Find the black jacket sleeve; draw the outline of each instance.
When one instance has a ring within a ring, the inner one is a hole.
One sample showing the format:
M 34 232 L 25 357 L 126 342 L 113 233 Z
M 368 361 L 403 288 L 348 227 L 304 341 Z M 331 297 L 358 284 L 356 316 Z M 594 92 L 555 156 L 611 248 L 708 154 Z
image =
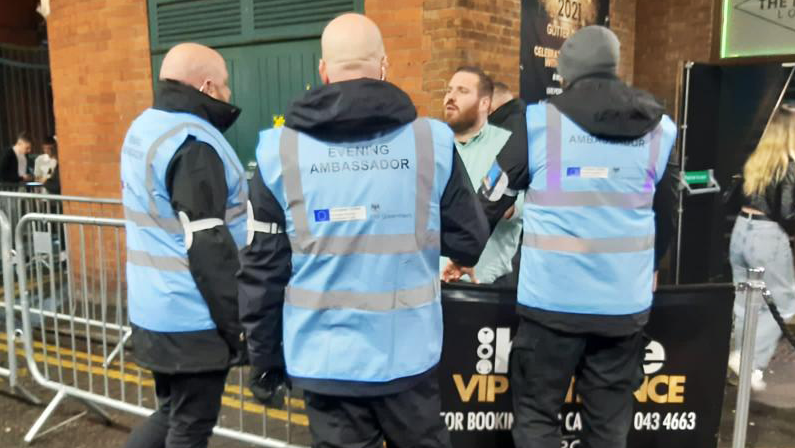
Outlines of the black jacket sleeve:
M 18 170 L 19 167 L 16 155 L 12 149 L 6 149 L 0 158 L 0 182 L 9 183 L 18 183 L 22 181 L 22 179 L 19 175 Z
M 240 316 L 247 335 L 249 355 L 252 367 L 261 371 L 284 367 L 284 358 L 282 348 L 282 312 L 285 288 L 290 279 L 292 271 L 291 258 L 293 253 L 286 233 L 270 234 L 256 232 L 250 245 L 243 249 L 240 254 L 242 267 L 238 275 L 238 282 L 240 302 Z M 254 219 L 259 222 L 276 223 L 281 229 L 285 229 L 285 218 L 283 210 L 271 192 L 265 185 L 258 169 L 250 183 L 250 198 Z
M 488 176 L 479 189 L 479 198 L 489 223 L 491 233 L 500 220 L 516 200 L 516 196 L 529 187 L 530 177 L 529 173 L 527 125 L 523 114 L 515 117 L 510 121 L 511 129 L 511 135 L 496 158 L 495 164 Z
M 655 245 L 655 261 L 654 265 L 656 270 L 661 260 L 667 252 L 674 235 L 675 229 L 675 222 L 679 193 L 678 181 L 680 176 L 679 167 L 676 161 L 674 152 L 672 152 L 660 182 L 658 183 L 653 202 L 653 209 L 655 213 L 655 224 L 656 228 Z
M 235 274 L 239 267 L 237 247 L 227 226 L 218 226 L 214 228 L 193 233 L 193 241 L 188 253 L 190 271 L 209 308 L 211 316 L 220 334 L 230 347 L 232 363 L 238 363 L 245 353 L 241 339 L 242 327 L 239 321 L 237 288 Z M 216 151 L 207 144 L 189 138 L 179 149 L 169 164 L 166 176 L 167 187 L 175 213 L 184 212 L 190 221 L 212 218 L 224 219 L 228 192 L 223 163 Z
M 476 264 L 489 238 L 488 223 L 469 180 L 468 173 L 458 153 L 454 150 L 451 175 L 440 202 L 441 227 L 441 254 L 449 258 L 461 266 L 470 267 Z
M 43 185 L 49 194 L 60 194 L 61 190 L 59 168 L 58 169 L 57 165 L 50 177 L 45 181 Z

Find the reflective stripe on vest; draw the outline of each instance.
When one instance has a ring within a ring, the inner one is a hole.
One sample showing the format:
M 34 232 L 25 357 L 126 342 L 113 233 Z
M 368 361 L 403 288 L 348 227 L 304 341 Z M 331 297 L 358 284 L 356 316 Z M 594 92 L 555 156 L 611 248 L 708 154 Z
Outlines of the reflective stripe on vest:
M 605 238 L 589 239 L 555 235 L 543 235 L 524 233 L 523 245 L 529 247 L 549 251 L 553 251 L 577 253 L 611 253 L 638 252 L 653 249 L 655 240 L 654 235 L 639 237 L 615 238 Z
M 435 169 L 433 143 L 430 126 L 426 120 L 418 119 L 412 125 L 416 139 L 417 185 L 415 224 L 416 234 L 392 235 L 367 235 L 345 236 L 315 237 L 310 232 L 298 161 L 298 133 L 290 128 L 283 128 L 280 140 L 280 154 L 284 183 L 284 192 L 292 214 L 296 234 L 289 237 L 293 251 L 303 254 L 322 255 L 373 254 L 395 254 L 416 252 L 417 244 L 421 249 L 438 249 L 440 245 L 440 236 L 438 232 L 428 231 L 429 205 L 433 187 Z
M 148 267 L 163 271 L 189 271 L 189 266 L 187 260 L 179 257 L 155 256 L 143 251 L 129 250 L 127 252 L 127 261 L 131 264 L 144 267 Z
M 290 305 L 303 308 L 316 310 L 337 309 L 352 309 L 364 311 L 383 312 L 404 309 L 412 309 L 433 302 L 440 290 L 439 281 L 434 281 L 416 288 L 378 293 L 369 292 L 365 293 L 346 291 L 329 291 L 319 292 L 293 287 L 287 287 L 285 291 L 285 302 Z

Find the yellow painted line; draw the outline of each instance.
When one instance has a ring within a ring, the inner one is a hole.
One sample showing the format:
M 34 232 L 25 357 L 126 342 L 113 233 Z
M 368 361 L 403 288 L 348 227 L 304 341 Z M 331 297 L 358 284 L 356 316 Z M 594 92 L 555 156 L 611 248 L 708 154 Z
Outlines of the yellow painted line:
M 62 357 L 70 357 L 74 354 L 74 358 L 86 361 L 90 360 L 95 363 L 97 363 L 101 366 L 104 361 L 104 357 L 97 355 L 88 355 L 87 353 L 79 351 L 74 351 L 64 347 L 59 347 L 49 344 L 44 344 L 35 340 L 33 343 L 34 347 L 42 350 L 46 347 L 47 350 L 55 353 L 60 353 Z M 144 375 L 148 375 L 149 371 L 141 368 L 135 364 L 130 362 L 125 362 L 125 369 L 129 369 L 135 373 L 139 371 Z M 225 387 L 225 391 L 230 394 L 240 396 L 240 390 L 239 386 L 227 384 Z M 305 409 L 305 404 L 304 400 L 293 398 L 290 401 L 292 408 Z M 253 399 L 253 393 L 246 387 L 243 388 L 243 396 Z M 7 340 L 7 333 L 0 333 L 0 340 Z M 111 365 L 119 367 L 122 364 L 118 361 L 113 361 Z M 54 365 L 58 365 L 57 361 Z
M 222 404 L 233 408 L 238 409 L 242 406 L 245 411 L 261 415 L 266 409 L 263 405 L 247 402 L 242 403 L 238 400 L 227 396 L 222 396 Z M 267 408 L 267 415 L 270 417 L 281 420 L 286 421 L 288 420 L 288 412 L 283 410 Z M 293 412 L 290 416 L 290 422 L 303 426 L 308 426 L 308 417 L 304 414 Z
M 123 374 L 119 371 L 110 369 L 105 370 L 103 367 L 90 367 L 81 363 L 74 363 L 67 359 L 60 359 L 60 365 L 62 368 L 76 370 L 94 375 L 107 375 L 110 379 L 122 380 L 126 382 L 135 383 L 145 387 L 154 387 L 154 380 L 140 378 L 136 375 L 128 374 Z M 36 362 L 46 363 L 52 365 L 58 366 L 59 362 L 58 358 L 51 356 L 45 356 L 40 353 L 34 353 L 33 357 Z M 8 346 L 4 343 L 0 343 L 0 351 L 8 351 Z M 23 358 L 21 352 L 18 357 Z
M 47 344 L 48 349 L 54 352 L 60 351 L 62 355 L 61 359 L 51 355 L 45 356 L 38 352 L 33 355 L 35 361 L 65 368 L 101 376 L 107 374 L 109 378 L 135 384 L 139 384 L 143 387 L 154 388 L 154 379 L 139 377 L 137 372 L 144 374 L 149 372 L 133 364 L 131 369 L 137 374 L 122 373 L 118 370 L 110 369 L 105 370 L 100 364 L 105 361 L 102 357 L 68 349 L 55 347 Z M 221 403 L 238 410 L 242 407 L 245 411 L 260 414 L 267 411 L 268 417 L 284 421 L 288 421 L 288 412 L 283 410 L 268 408 L 258 404 L 241 401 L 232 397 L 224 396 Z M 290 420 L 294 423 L 304 426 L 308 425 L 307 416 L 299 413 L 291 413 Z M 80 363 L 74 363 L 66 358 L 71 357 L 73 352 L 76 359 L 86 360 L 91 359 L 99 363 L 99 366 L 90 366 Z M 233 385 L 225 385 L 225 392 L 238 396 L 240 395 L 240 387 Z M 292 398 L 290 402 L 292 408 L 305 409 L 305 404 L 303 400 Z M 245 387 L 242 394 L 246 397 L 253 397 L 252 393 Z M 8 352 L 8 344 L 0 343 L 0 351 Z M 34 347 L 41 348 L 46 345 L 34 340 Z M 6 333 L 0 333 L 0 339 L 7 341 Z M 18 351 L 18 357 L 24 358 L 24 352 Z M 113 365 L 119 365 L 115 361 Z
M 34 348 L 50 351 L 56 353 L 60 353 L 62 357 L 70 357 L 74 355 L 75 358 L 100 364 L 101 366 L 104 362 L 104 357 L 94 354 L 90 355 L 81 351 L 74 351 L 64 347 L 60 347 L 50 344 L 44 344 L 38 341 L 33 341 Z M 146 373 L 148 371 L 141 369 L 136 364 L 129 362 L 125 362 L 125 369 L 129 369 L 137 372 L 139 369 L 142 373 Z M 7 333 L 0 333 L 0 340 L 4 340 L 7 341 Z M 119 361 L 112 361 L 112 365 L 120 367 L 121 365 Z M 110 348 L 109 353 L 113 350 Z

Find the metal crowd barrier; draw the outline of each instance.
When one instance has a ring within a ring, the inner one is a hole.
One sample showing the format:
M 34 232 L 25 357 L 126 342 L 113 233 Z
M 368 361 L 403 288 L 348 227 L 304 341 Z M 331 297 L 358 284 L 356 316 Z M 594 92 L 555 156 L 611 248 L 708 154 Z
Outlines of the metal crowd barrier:
M 109 421 L 110 417 L 101 407 L 147 417 L 157 406 L 152 375 L 129 361 L 128 339 L 131 331 L 127 315 L 124 263 L 123 219 L 52 214 L 29 213 L 21 217 L 16 228 L 16 273 L 19 287 L 22 330 L 19 334 L 23 342 L 28 369 L 37 384 L 57 393 L 23 439 L 29 442 L 86 414 L 79 414 L 42 432 L 46 422 L 63 399 L 69 397 L 83 402 L 90 411 Z M 222 401 L 223 408 L 215 434 L 263 447 L 301 448 L 294 440 L 308 441 L 307 418 L 302 412 L 303 401 L 289 397 L 281 408 L 266 408 L 255 401 L 245 386 L 246 368 L 231 370 Z M 10 243 L 10 228 L 1 223 L 4 274 L 12 280 Z M 67 263 L 65 267 L 57 260 L 59 240 L 52 235 L 59 231 L 69 236 Z
M 23 215 L 32 212 L 60 214 L 66 211 L 96 217 L 118 217 L 122 214 L 121 201 L 117 199 L 90 198 L 37 193 L 45 190 L 41 187 L 0 184 L 0 210 L 6 223 L 9 227 L 10 240 L 13 240 L 13 230 Z M 0 298 L 0 309 L 5 311 L 5 333 L 0 332 L 0 348 L 4 348 L 8 355 L 5 366 L 0 366 L 0 376 L 7 377 L 11 391 L 36 404 L 40 402 L 38 398 L 19 383 L 19 373 L 16 353 L 18 337 L 18 327 L 17 320 L 22 309 L 16 301 L 14 274 L 15 253 L 13 249 L 13 241 L 2 243 L 4 247 L 8 247 L 10 256 L 8 262 L 12 265 L 10 269 L 4 272 L 3 294 Z M 46 235 L 59 243 L 59 249 L 52 258 L 53 265 L 57 265 L 54 270 L 66 270 L 69 261 L 67 256 L 68 236 L 63 230 L 63 226 L 57 226 Z M 47 245 L 46 240 L 34 240 L 35 232 L 28 232 L 24 239 L 26 244 L 19 248 L 23 251 L 33 251 L 36 245 Z M 44 303 L 50 307 L 55 299 L 54 293 Z M 29 275 L 34 278 L 33 266 L 28 264 Z M 35 258 L 29 255 L 28 259 Z

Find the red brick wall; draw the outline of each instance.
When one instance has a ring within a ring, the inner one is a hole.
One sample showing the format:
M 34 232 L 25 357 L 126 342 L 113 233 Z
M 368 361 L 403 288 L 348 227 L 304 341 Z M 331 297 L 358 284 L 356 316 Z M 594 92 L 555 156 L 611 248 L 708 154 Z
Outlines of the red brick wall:
M 676 101 L 676 88 L 682 62 L 689 60 L 704 62 L 710 61 L 713 40 L 718 38 L 719 30 L 713 30 L 713 14 L 719 14 L 715 9 L 716 2 L 711 0 L 669 1 L 651 1 L 637 0 L 637 27 L 634 82 L 638 87 L 648 90 L 664 103 L 670 113 L 674 113 Z
M 408 0 L 401 2 L 390 0 L 366 0 L 365 11 L 381 28 L 390 62 L 389 79 L 409 93 L 422 114 L 440 117 L 442 109 L 441 104 L 447 82 L 457 67 L 463 65 L 479 65 L 496 80 L 504 82 L 517 94 L 519 89 L 521 0 Z M 622 60 L 619 73 L 628 81 L 632 81 L 634 73 L 636 0 L 613 0 L 611 7 L 612 26 L 622 41 Z
M 152 104 L 152 78 L 149 50 L 147 10 L 145 0 L 82 0 L 77 1 L 54 1 L 48 23 L 55 116 L 58 139 L 62 189 L 64 194 L 99 197 L 120 197 L 119 152 L 126 129 L 137 114 Z
M 365 0 L 365 10 L 368 16 L 378 24 L 382 33 L 390 66 L 387 75 L 387 79 L 409 93 L 422 114 L 427 114 L 428 97 L 423 91 L 423 67 L 429 59 L 431 43 L 424 30 L 422 5 L 424 0 Z
M 366 0 L 365 11 L 381 28 L 390 62 L 389 79 L 410 94 L 421 114 L 440 117 L 442 109 L 441 104 L 447 82 L 457 67 L 466 64 L 480 65 L 491 75 L 518 90 L 519 70 L 519 0 L 409 0 L 398 2 L 391 0 Z

